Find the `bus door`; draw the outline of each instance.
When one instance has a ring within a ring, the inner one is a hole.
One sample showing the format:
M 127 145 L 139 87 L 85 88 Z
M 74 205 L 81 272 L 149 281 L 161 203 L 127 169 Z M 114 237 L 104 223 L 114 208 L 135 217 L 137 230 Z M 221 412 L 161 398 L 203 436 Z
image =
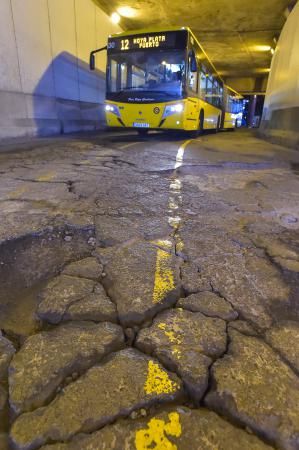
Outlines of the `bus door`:
M 225 120 L 226 104 L 226 95 L 225 93 L 226 89 L 225 85 L 220 84 L 219 94 L 221 111 L 222 111 L 221 116 L 220 129 L 223 129 L 224 127 Z
M 187 105 L 186 120 L 190 122 L 196 121 L 198 127 L 199 113 L 198 88 L 198 65 L 194 51 L 195 50 L 190 50 L 188 56 L 187 81 L 187 90 L 188 96 Z

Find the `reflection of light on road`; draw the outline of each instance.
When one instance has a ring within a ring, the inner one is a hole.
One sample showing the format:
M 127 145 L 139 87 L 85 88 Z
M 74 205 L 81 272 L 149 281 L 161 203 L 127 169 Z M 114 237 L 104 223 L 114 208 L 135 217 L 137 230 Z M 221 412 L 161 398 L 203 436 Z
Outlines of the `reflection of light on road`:
M 182 165 L 183 161 L 184 154 L 186 146 L 191 142 L 193 141 L 191 140 L 187 140 L 182 144 L 178 150 L 176 158 L 175 169 L 179 168 Z
M 171 240 L 167 241 L 160 241 L 160 246 L 167 251 L 159 249 L 157 251 L 153 296 L 153 303 L 158 303 L 162 301 L 166 298 L 168 293 L 175 289 L 174 274 L 171 266 L 172 260 L 171 255 L 166 252 L 171 250 L 172 244 Z M 170 193 L 168 203 L 168 225 L 172 228 L 175 241 L 176 250 L 181 252 L 183 249 L 183 244 L 177 232 L 181 224 L 181 218 L 178 214 L 179 207 L 181 206 L 182 200 L 181 192 L 182 184 L 175 174 L 170 183 Z M 186 140 L 179 148 L 176 156 L 175 169 L 181 166 L 183 163 L 184 152 L 186 147 L 192 140 Z
M 181 187 L 181 181 L 178 179 L 174 179 L 170 184 L 170 190 L 180 191 Z
M 175 176 L 172 180 L 170 184 L 170 193 L 168 209 L 169 214 L 168 221 L 169 224 L 173 229 L 175 233 L 177 231 L 181 223 L 181 217 L 177 215 L 177 211 L 181 205 L 182 201 L 182 197 L 181 193 L 182 185 L 181 181 Z M 184 153 L 187 146 L 193 140 L 186 140 L 179 148 L 176 157 L 175 167 L 173 168 L 177 169 L 182 166 L 183 163 Z M 181 249 L 182 247 L 182 242 L 179 242 Z M 177 235 L 177 241 L 179 238 Z
M 177 230 L 181 222 L 181 218 L 178 216 L 176 217 L 169 217 L 168 220 L 169 225 L 175 230 Z

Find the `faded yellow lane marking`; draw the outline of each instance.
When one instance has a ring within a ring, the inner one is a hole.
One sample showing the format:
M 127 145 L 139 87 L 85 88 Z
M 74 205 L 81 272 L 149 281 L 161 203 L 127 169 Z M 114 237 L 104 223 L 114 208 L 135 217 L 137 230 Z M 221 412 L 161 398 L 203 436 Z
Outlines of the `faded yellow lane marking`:
M 13 191 L 11 191 L 8 195 L 9 199 L 16 199 L 20 197 L 23 194 L 28 191 L 29 187 L 29 186 L 25 184 L 23 185 L 17 189 Z
M 36 178 L 36 181 L 43 182 L 49 181 L 53 179 L 56 175 L 56 172 L 55 172 L 51 171 L 53 172 L 48 172 Z
M 136 450 L 146 450 L 150 449 L 165 450 L 177 450 L 177 446 L 169 440 L 167 436 L 175 437 L 177 438 L 181 436 L 182 432 L 182 428 L 180 422 L 180 417 L 177 412 L 173 412 L 168 415 L 169 422 L 166 423 L 164 420 L 160 419 L 153 418 L 147 423 L 147 428 L 143 429 L 137 431 L 135 437 L 135 444 Z
M 184 247 L 184 244 L 181 238 L 178 235 L 177 240 L 176 249 L 178 253 L 182 252 Z
M 160 239 L 156 240 L 151 241 L 151 243 L 159 247 L 161 247 L 161 249 L 168 251 L 172 249 L 173 244 L 170 240 L 164 239 L 166 240 Z
M 183 160 L 185 149 L 189 143 L 190 143 L 194 140 L 192 139 L 185 141 L 179 148 L 177 153 L 176 160 L 175 169 L 179 168 L 183 163 Z
M 156 260 L 156 267 L 153 294 L 153 303 L 157 303 L 162 301 L 166 297 L 169 292 L 175 288 L 174 275 L 171 265 L 171 256 L 158 248 Z M 168 223 L 175 233 L 179 229 L 181 222 L 181 218 L 177 213 L 182 202 L 181 188 L 183 183 L 176 177 L 171 180 L 170 187 L 170 194 L 168 204 Z M 175 170 L 183 164 L 183 160 L 185 149 L 189 143 L 193 141 L 192 139 L 184 142 L 179 148 L 176 157 Z M 177 250 L 182 252 L 183 248 L 183 243 L 180 238 L 176 235 L 176 244 L 178 245 Z M 160 245 L 160 246 L 170 251 L 172 244 L 168 247 Z M 166 242 L 172 242 L 168 241 L 163 241 Z
M 175 287 L 174 279 L 174 275 L 173 271 L 171 267 L 171 262 L 172 258 L 170 254 L 161 249 L 157 250 L 156 262 L 155 277 L 154 282 L 153 299 L 153 303 L 158 303 L 164 299 L 168 293 L 174 289 Z
M 146 394 L 169 394 L 175 392 L 179 388 L 178 384 L 170 379 L 166 371 L 162 369 L 159 365 L 153 361 L 148 361 L 148 371 L 146 381 L 144 386 L 144 390 Z
M 174 356 L 178 359 L 182 359 L 182 353 L 180 349 L 179 345 L 182 344 L 182 339 L 175 334 L 173 330 L 168 331 L 166 323 L 160 323 L 157 327 L 163 331 L 164 331 L 165 336 L 169 339 L 170 343 L 174 345 L 171 346 L 171 351 Z
M 167 327 L 165 323 L 160 323 L 157 327 L 164 331 L 164 333 L 168 338 L 171 343 L 176 344 L 181 344 L 182 342 L 182 341 L 179 337 L 175 335 L 174 331 L 167 331 Z
M 128 148 L 132 146 L 134 146 L 140 144 L 140 142 L 130 142 L 132 143 L 128 143 L 123 145 L 119 147 L 117 147 L 121 150 Z

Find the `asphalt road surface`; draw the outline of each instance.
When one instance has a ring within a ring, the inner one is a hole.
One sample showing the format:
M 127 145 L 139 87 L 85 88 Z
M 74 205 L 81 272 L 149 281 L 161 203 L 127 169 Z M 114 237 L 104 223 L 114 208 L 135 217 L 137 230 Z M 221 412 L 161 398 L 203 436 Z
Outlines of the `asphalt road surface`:
M 270 449 L 299 450 L 299 153 L 261 140 L 247 130 L 204 135 L 195 140 L 153 133 L 142 139 L 133 133 L 103 133 L 9 143 L 0 147 L 0 367 L 0 448 L 58 450 L 249 450 Z

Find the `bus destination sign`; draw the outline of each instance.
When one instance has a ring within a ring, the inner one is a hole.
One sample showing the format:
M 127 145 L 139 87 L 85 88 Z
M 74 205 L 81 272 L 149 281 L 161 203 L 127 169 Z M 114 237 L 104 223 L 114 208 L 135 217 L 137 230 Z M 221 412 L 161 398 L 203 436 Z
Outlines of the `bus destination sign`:
M 182 48 L 182 42 L 177 41 L 181 41 L 182 34 L 179 32 L 167 32 L 163 33 L 157 33 L 143 34 L 131 36 L 117 37 L 110 38 L 108 42 L 108 52 L 123 52 L 133 50 L 162 49 Z M 183 38 L 184 44 L 187 41 Z

